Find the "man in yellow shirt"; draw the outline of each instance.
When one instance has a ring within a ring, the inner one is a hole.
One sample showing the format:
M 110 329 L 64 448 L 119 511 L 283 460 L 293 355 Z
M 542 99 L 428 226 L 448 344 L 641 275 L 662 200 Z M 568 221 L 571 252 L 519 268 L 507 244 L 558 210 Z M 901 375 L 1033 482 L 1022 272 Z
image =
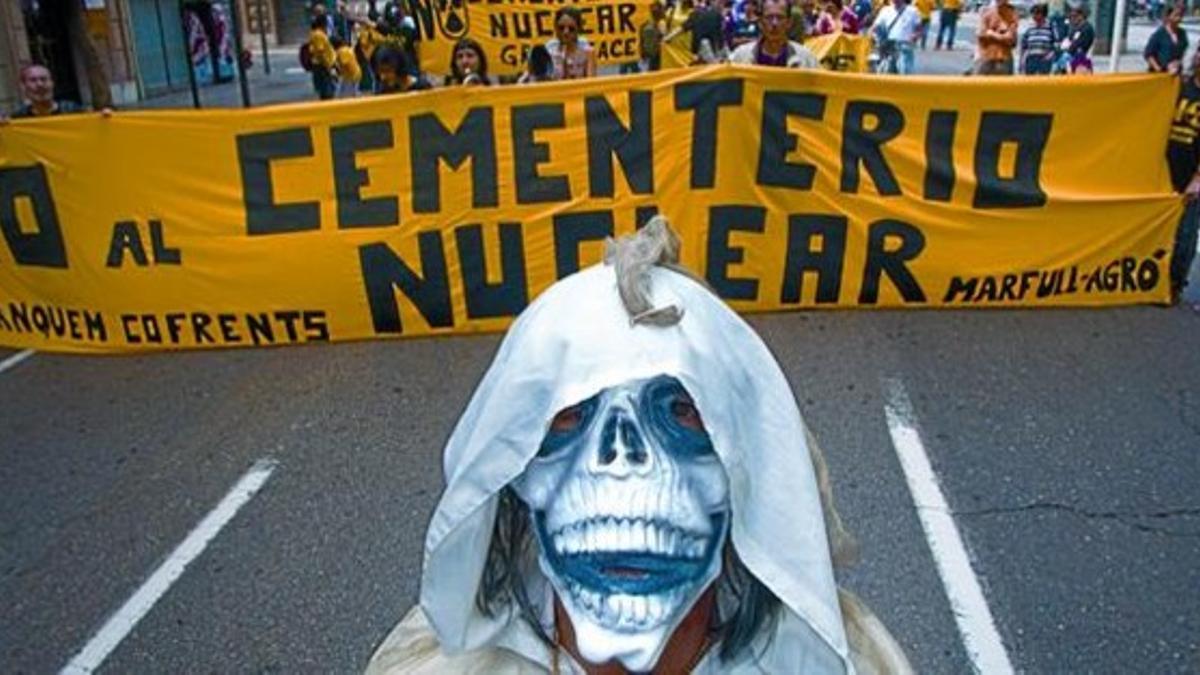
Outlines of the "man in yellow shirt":
M 313 86 L 319 98 L 323 100 L 332 99 L 335 94 L 335 83 L 332 72 L 336 62 L 336 55 L 326 32 L 326 21 L 323 17 L 313 18 L 308 45 Z
M 934 8 L 934 0 L 915 0 L 914 4 L 919 14 L 920 18 L 919 31 L 920 29 L 919 45 L 922 50 L 927 49 L 927 38 L 931 21 L 932 12 Z
M 946 49 L 952 50 L 954 46 L 957 24 L 961 8 L 961 0 L 942 0 L 942 6 L 939 17 L 939 30 L 934 50 L 942 48 L 943 42 L 943 37 L 946 37 L 945 43 Z

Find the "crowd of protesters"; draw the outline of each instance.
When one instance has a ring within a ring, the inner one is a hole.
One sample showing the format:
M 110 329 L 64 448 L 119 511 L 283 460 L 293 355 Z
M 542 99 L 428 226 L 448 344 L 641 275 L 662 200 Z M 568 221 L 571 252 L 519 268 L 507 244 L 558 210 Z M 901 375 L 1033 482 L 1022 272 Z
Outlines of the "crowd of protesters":
M 650 18 L 639 28 L 640 60 L 620 64 L 620 73 L 651 71 L 661 68 L 663 50 L 687 33 L 686 58 L 697 64 L 726 62 L 812 67 L 792 45 L 803 46 L 808 39 L 836 33 L 871 35 L 880 72 L 915 74 L 917 51 L 927 49 L 936 24 L 933 50 L 955 50 L 962 0 L 774 0 L 777 7 L 768 13 L 763 0 L 653 0 Z M 419 58 L 419 32 L 400 1 L 388 0 L 380 11 L 357 17 L 348 13 L 343 2 L 332 15 L 319 0 L 312 5 L 310 40 L 302 47 L 300 61 L 311 72 L 314 91 L 320 99 L 425 89 L 438 85 L 422 73 Z M 1069 0 L 1066 13 L 1050 17 L 1047 4 L 1033 4 L 1030 25 L 1021 33 L 1017 11 L 1010 0 L 993 0 L 980 16 L 971 74 L 984 75 L 1023 74 L 1036 75 L 1090 73 L 1095 32 L 1087 17 L 1089 9 L 1081 0 Z M 566 5 L 554 14 L 554 38 L 525 55 L 526 71 L 512 80 L 524 83 L 595 76 L 597 56 L 583 35 L 581 13 Z M 1180 27 L 1183 9 L 1164 7 L 1162 24 L 1145 48 L 1149 70 L 1178 73 L 1187 44 L 1186 34 Z M 466 36 L 455 45 L 441 85 L 488 85 L 504 81 L 488 73 L 486 55 L 478 43 Z M 783 32 L 789 45 L 787 56 L 744 47 L 760 43 L 769 31 L 773 45 Z
M 690 35 L 686 50 L 691 63 L 733 62 L 812 67 L 819 65 L 802 43 L 813 37 L 841 32 L 855 35 L 869 25 L 883 6 L 871 0 L 671 0 L 667 3 L 655 0 L 650 5 L 650 17 L 638 28 L 639 60 L 620 64 L 620 73 L 656 71 L 661 67 L 664 48 L 685 33 Z M 444 70 L 450 73 L 440 82 L 432 82 L 420 69 L 418 31 L 400 1 L 390 1 L 366 16 L 352 17 L 341 7 L 331 15 L 319 0 L 312 5 L 310 39 L 301 47 L 300 62 L 311 72 L 314 91 L 319 99 L 425 89 L 436 86 L 496 84 L 502 80 L 488 72 L 486 55 L 478 43 L 468 36 L 458 41 Z M 558 8 L 554 16 L 554 37 L 525 54 L 526 69 L 514 82 L 525 83 L 596 76 L 598 65 L 594 48 L 583 35 L 582 14 L 570 5 Z

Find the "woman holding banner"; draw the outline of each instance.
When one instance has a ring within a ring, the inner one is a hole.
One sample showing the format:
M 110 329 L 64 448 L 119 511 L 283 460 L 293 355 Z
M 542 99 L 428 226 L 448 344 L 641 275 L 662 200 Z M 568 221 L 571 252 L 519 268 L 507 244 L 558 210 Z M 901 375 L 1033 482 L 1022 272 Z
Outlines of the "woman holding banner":
M 591 45 L 586 39 L 580 37 L 582 22 L 581 12 L 575 6 L 563 6 L 556 11 L 554 17 L 555 38 L 545 44 L 554 64 L 555 80 L 578 79 L 594 77 L 596 73 L 596 57 Z

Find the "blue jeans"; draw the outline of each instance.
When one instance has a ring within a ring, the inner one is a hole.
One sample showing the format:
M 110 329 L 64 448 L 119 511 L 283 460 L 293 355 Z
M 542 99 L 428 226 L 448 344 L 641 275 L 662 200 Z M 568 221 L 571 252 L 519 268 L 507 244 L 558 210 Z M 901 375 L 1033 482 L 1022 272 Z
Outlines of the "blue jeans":
M 945 42 L 946 48 L 952 48 L 955 40 L 959 10 L 955 9 L 942 9 L 939 16 L 939 27 L 938 34 L 935 46 L 939 48 L 943 45 L 943 36 L 948 34 L 948 38 Z
M 897 60 L 898 74 L 903 75 L 913 74 L 915 69 L 915 60 L 914 43 L 910 42 L 901 42 L 897 45 L 898 49 L 898 56 Z
M 1181 289 L 1187 284 L 1188 274 L 1196 252 L 1200 227 L 1200 200 L 1194 200 L 1187 203 L 1177 230 L 1174 250 L 1171 260 L 1170 273 L 1171 281 L 1173 289 Z
M 334 98 L 336 91 L 336 83 L 330 70 L 315 64 L 312 70 L 312 81 L 314 89 L 320 100 L 325 100 Z

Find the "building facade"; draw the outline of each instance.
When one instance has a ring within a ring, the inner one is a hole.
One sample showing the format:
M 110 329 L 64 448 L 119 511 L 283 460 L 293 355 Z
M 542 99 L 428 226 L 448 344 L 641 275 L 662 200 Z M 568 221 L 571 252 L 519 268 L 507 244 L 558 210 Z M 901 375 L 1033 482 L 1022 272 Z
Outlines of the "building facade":
M 124 0 L 16 0 L 0 3 L 0 108 L 10 110 L 20 105 L 19 78 L 21 68 L 32 63 L 47 65 L 54 77 L 59 98 L 75 100 L 85 105 L 118 105 L 136 100 L 138 95 L 134 66 L 130 58 L 128 34 L 125 28 Z
M 94 107 L 99 104 L 121 106 L 167 92 L 186 90 L 193 75 L 199 87 L 233 81 L 236 75 L 233 9 L 239 12 L 243 46 L 251 52 L 257 64 L 264 36 L 268 46 L 297 45 L 308 38 L 311 0 L 0 0 L 0 110 L 7 111 L 20 105 L 19 72 L 24 65 L 35 63 L 46 65 L 55 77 L 57 97 Z M 317 0 L 325 3 L 330 13 L 343 6 L 350 16 L 365 18 L 373 7 L 384 7 L 386 0 Z

